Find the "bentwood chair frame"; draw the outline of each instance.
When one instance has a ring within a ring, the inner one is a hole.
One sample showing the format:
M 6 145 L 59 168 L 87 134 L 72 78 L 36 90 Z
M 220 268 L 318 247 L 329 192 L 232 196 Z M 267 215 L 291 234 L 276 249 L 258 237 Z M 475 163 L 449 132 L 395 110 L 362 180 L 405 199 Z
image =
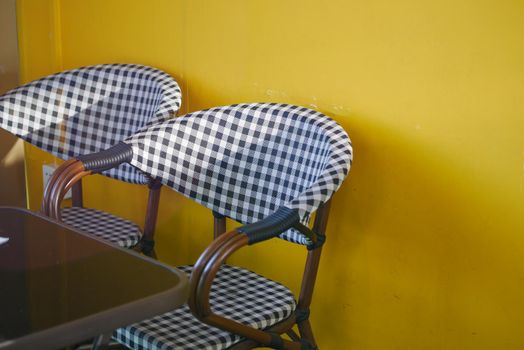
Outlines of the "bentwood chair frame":
M 317 189 L 317 197 L 307 201 L 307 205 L 315 207 L 316 214 L 312 230 L 307 226 L 308 214 L 306 220 L 299 213 L 301 209 L 282 206 L 262 219 L 226 232 L 225 215 L 212 208 L 214 217 L 214 240 L 199 257 L 191 273 L 188 305 L 194 316 L 204 323 L 245 338 L 227 349 L 248 349 L 261 346 L 265 346 L 277 349 L 315 349 L 317 346 L 309 319 L 311 303 L 323 245 L 326 238 L 326 231 L 332 196 L 341 184 L 348 172 L 352 159 L 351 143 L 342 128 L 335 123 L 319 113 L 296 106 L 272 104 L 250 104 L 219 107 L 201 113 L 205 114 L 222 113 L 230 110 L 250 113 L 270 110 L 275 111 L 282 110 L 302 116 L 318 118 L 321 125 L 333 135 L 339 138 L 336 146 L 338 150 L 337 166 L 334 183 L 324 183 Z M 292 230 L 303 238 L 308 251 L 303 276 L 301 288 L 296 307 L 288 317 L 264 329 L 258 329 L 216 313 L 210 303 L 211 288 L 218 272 L 230 256 L 243 247 L 271 239 L 289 231 Z M 59 205 L 65 194 L 77 181 L 91 172 L 112 168 L 126 161 L 136 166 L 150 163 L 142 158 L 144 151 L 135 141 L 148 134 L 147 130 L 140 135 L 136 135 L 114 147 L 109 151 L 92 155 L 90 161 L 71 160 L 65 163 L 50 181 L 44 205 L 45 212 L 52 217 L 59 216 Z M 176 189 L 176 184 L 160 177 L 158 180 Z M 181 118 L 188 118 L 183 115 L 176 120 L 182 124 Z M 296 324 L 299 334 L 292 329 Z M 152 129 L 161 128 L 153 125 Z M 282 336 L 287 335 L 289 340 Z
M 72 169 L 83 169 L 74 180 L 73 185 L 66 187 L 72 191 L 72 203 L 73 207 L 83 207 L 83 201 L 82 178 L 86 176 L 98 174 L 102 172 L 102 168 L 98 168 L 88 163 L 89 155 L 84 156 L 79 156 L 75 159 L 68 160 L 56 169 L 44 191 L 41 207 L 41 212 L 62 222 L 62 215 L 61 204 L 67 192 L 62 195 L 57 203 L 55 193 L 51 193 L 56 187 L 51 185 L 55 180 L 62 177 L 65 169 L 72 170 L 68 167 L 72 166 Z M 154 237 L 159 206 L 162 184 L 158 181 L 145 174 L 149 181 L 147 182 L 148 194 L 144 224 L 142 232 L 142 237 L 138 243 L 132 247 L 135 250 L 143 253 L 148 256 L 156 258 Z M 49 200 L 51 198 L 56 199 L 51 204 Z M 91 170 L 85 171 L 86 167 L 85 163 L 89 164 L 86 166 Z
M 24 140 L 61 159 L 75 157 L 103 150 L 115 144 L 144 127 L 175 117 L 181 103 L 180 87 L 171 76 L 155 68 L 133 64 L 103 64 L 74 69 L 47 76 L 14 89 L 0 97 L 0 126 Z M 159 202 L 161 184 L 147 175 L 128 165 L 102 173 L 107 176 L 130 183 L 147 184 L 149 190 L 146 211 L 144 228 L 141 233 L 134 223 L 95 209 L 84 208 L 82 181 L 78 181 L 72 188 L 72 208 L 64 208 L 64 222 L 128 248 L 132 247 L 154 257 L 154 234 Z M 42 211 L 47 212 L 44 194 Z M 60 211 L 55 217 L 62 219 Z
M 288 228 L 293 227 L 313 240 L 315 244 L 309 247 L 297 307 L 293 316 L 263 331 L 249 327 L 225 318 L 212 312 L 209 302 L 210 287 L 218 270 L 232 254 L 245 246 L 274 237 L 283 230 L 281 218 L 268 218 L 263 223 L 259 222 L 256 229 L 252 230 L 248 227 L 233 230 L 226 233 L 226 218 L 214 212 L 214 240 L 199 258 L 191 275 L 189 305 L 195 316 L 204 322 L 240 335 L 247 339 L 243 342 L 235 344 L 231 349 L 238 350 L 255 348 L 262 345 L 278 349 L 313 349 L 317 347 L 309 319 L 311 303 L 323 245 L 326 239 L 325 233 L 328 221 L 331 199 L 317 209 L 312 230 L 301 224 L 296 218 L 289 218 L 290 222 L 284 225 Z M 85 164 L 77 160 L 69 160 L 53 176 L 48 187 L 42 209 L 45 214 L 56 219 L 60 219 L 59 205 L 68 190 L 83 177 L 92 174 L 93 170 L 87 170 Z M 281 334 L 287 334 L 293 341 L 282 339 Z M 296 334 L 293 328 L 297 324 L 300 336 Z M 101 345 L 99 349 L 105 348 Z

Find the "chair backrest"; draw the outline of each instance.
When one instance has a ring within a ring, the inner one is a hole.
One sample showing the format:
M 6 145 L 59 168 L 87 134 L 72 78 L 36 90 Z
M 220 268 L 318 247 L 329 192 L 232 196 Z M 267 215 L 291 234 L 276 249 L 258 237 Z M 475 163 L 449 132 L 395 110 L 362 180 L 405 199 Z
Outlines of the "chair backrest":
M 131 64 L 109 64 L 85 67 L 62 72 L 42 78 L 12 90 L 0 97 L 0 127 L 59 158 L 64 159 L 100 151 L 110 147 L 141 129 L 150 125 L 164 121 L 175 116 L 181 104 L 181 94 L 179 86 L 171 76 L 155 68 Z M 131 183 L 147 183 L 148 179 L 143 174 L 127 164 L 117 167 L 102 174 Z
M 307 223 L 311 214 L 337 190 L 348 173 L 352 160 L 352 149 L 348 135 L 335 121 L 318 112 L 302 107 L 284 104 L 256 103 L 226 106 L 195 112 L 155 125 L 136 134 L 124 141 L 133 147 L 133 157 L 131 164 L 158 179 L 164 184 L 216 212 L 245 224 L 260 220 L 283 206 L 298 210 L 303 223 Z M 296 231 L 290 230 L 280 237 L 299 244 L 308 244 L 307 239 Z

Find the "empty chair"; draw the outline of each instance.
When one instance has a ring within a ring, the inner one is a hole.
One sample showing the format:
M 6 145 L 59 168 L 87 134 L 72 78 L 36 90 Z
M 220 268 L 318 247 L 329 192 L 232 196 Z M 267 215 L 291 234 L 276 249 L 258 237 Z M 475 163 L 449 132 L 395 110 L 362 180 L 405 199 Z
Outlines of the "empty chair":
M 113 146 L 141 129 L 174 117 L 181 105 L 181 94 L 178 84 L 171 76 L 155 68 L 131 64 L 107 64 L 74 69 L 45 77 L 12 90 L 0 97 L 0 127 L 41 149 L 61 159 L 67 159 L 104 150 Z M 73 189 L 73 207 L 63 209 L 60 216 L 64 222 L 124 247 L 137 247 L 151 255 L 153 251 L 153 237 L 160 187 L 158 182 L 128 164 L 123 164 L 119 167 L 102 172 L 105 176 L 131 183 L 148 185 L 150 190 L 144 232 L 134 223 L 99 210 L 83 207 L 80 181 Z
M 206 349 L 247 348 L 262 346 L 290 349 L 316 348 L 316 344 L 309 321 L 309 310 L 327 223 L 331 198 L 348 174 L 352 160 L 352 147 L 346 132 L 335 122 L 321 113 L 303 107 L 281 104 L 243 104 L 213 108 L 188 114 L 150 127 L 126 139 L 117 147 L 111 160 L 103 154 L 93 155 L 100 163 L 105 161 L 104 169 L 128 162 L 174 190 L 210 209 L 215 215 L 215 238 L 194 264 L 180 267 L 190 275 L 190 297 L 187 306 L 115 331 L 112 338 L 132 349 Z M 258 244 L 277 237 L 306 247 L 307 257 L 300 294 L 297 299 L 287 287 L 251 271 L 224 263 L 229 256 L 246 245 Z M 70 185 L 63 186 L 91 170 L 72 162 L 52 185 L 54 194 L 49 199 L 51 212 Z M 241 225 L 232 231 L 224 233 L 224 216 L 238 221 Z M 317 215 L 312 228 L 307 225 L 313 212 Z M 299 336 L 291 329 L 298 324 Z M 291 340 L 282 338 L 286 333 Z

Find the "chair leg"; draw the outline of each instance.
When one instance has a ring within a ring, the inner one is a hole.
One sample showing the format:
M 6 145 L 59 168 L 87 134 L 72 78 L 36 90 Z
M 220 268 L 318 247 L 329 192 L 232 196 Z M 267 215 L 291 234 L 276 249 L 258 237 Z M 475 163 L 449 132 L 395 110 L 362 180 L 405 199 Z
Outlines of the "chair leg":
M 161 190 L 161 183 L 153 179 L 148 185 L 149 191 L 147 205 L 146 215 L 145 219 L 142 239 L 139 243 L 140 247 L 140 251 L 145 255 L 156 259 L 157 257 L 156 253 L 154 249 L 154 236 L 159 205 Z
M 83 196 L 82 183 L 82 179 L 81 179 L 75 183 L 72 188 L 72 203 L 73 207 L 83 207 Z
M 214 222 L 214 238 L 218 237 L 226 231 L 226 221 L 225 216 L 222 215 L 214 211 L 213 210 Z
M 144 236 L 133 246 L 129 248 L 135 251 L 135 252 L 140 253 L 152 258 L 157 259 L 156 253 L 154 249 L 155 244 L 154 240 L 146 239 Z
M 157 258 L 154 248 L 155 243 L 154 240 L 143 237 L 138 244 L 138 250 L 145 255 L 151 257 L 155 259 Z
M 146 255 L 156 260 L 157 260 L 156 250 L 155 252 L 154 248 L 152 251 L 147 254 Z
M 286 332 L 286 333 L 290 338 L 291 340 L 296 341 L 300 341 L 300 338 L 293 329 L 291 329 Z
M 108 349 L 108 345 L 111 339 L 112 333 L 113 332 L 109 332 L 100 335 L 94 338 L 91 349 L 94 350 L 104 350 Z
M 299 331 L 302 339 L 304 339 L 310 342 L 314 347 L 316 349 L 318 348 L 316 344 L 311 326 L 311 325 L 308 319 L 301 321 L 298 325 Z

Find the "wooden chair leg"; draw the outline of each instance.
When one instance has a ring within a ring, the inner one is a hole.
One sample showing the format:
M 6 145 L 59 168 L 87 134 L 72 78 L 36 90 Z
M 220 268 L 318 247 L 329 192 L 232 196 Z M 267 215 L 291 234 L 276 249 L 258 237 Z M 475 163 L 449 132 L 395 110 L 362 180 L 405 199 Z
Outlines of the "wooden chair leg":
M 308 341 L 313 345 L 316 350 L 318 348 L 317 347 L 309 320 L 305 320 L 297 324 L 298 325 L 299 331 L 302 339 L 306 339 Z
M 160 199 L 161 189 L 161 183 L 152 179 L 148 186 L 149 190 L 146 214 L 142 239 L 138 246 L 141 252 L 150 257 L 156 259 L 157 257 L 154 247 L 154 236 L 157 218 Z
M 113 332 L 109 332 L 100 335 L 94 338 L 91 349 L 94 350 L 104 350 L 108 349 L 108 346 L 111 339 L 112 333 Z
M 300 338 L 293 329 L 291 329 L 286 332 L 286 333 L 290 338 L 291 340 L 296 341 L 300 341 Z
M 74 184 L 72 188 L 72 206 L 75 207 L 83 207 L 83 197 L 82 180 L 80 180 Z
M 213 210 L 214 224 L 214 238 L 216 238 L 222 234 L 225 233 L 226 229 L 226 218 L 222 215 L 214 211 Z
M 154 240 L 149 240 L 144 237 L 142 237 L 142 239 L 134 246 L 131 248 L 135 251 L 143 254 L 154 259 L 158 259 L 154 248 L 154 244 L 155 244 Z

